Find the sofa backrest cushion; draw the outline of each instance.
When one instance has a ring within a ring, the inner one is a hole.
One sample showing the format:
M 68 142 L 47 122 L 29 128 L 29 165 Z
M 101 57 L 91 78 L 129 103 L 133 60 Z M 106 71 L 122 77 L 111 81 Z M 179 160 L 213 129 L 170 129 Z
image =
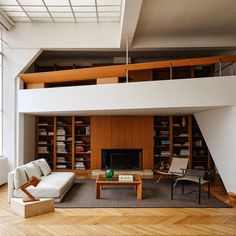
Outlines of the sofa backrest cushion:
M 17 188 L 17 190 L 24 184 L 28 181 L 25 170 L 24 166 L 19 166 L 21 167 L 17 167 L 15 170 L 14 177 L 14 184 L 16 190 Z
M 30 163 L 29 163 L 25 165 L 24 166 L 26 174 L 29 180 L 32 176 L 38 177 L 36 178 L 41 179 L 40 175 L 37 170 L 35 166 L 31 161 Z
M 34 160 L 36 161 L 32 161 L 32 162 L 34 165 L 39 175 L 42 176 L 42 174 L 41 170 L 39 166 L 39 160 Z
M 51 169 L 46 160 L 44 159 L 40 159 L 38 160 L 39 166 L 43 175 L 46 176 L 50 174 L 51 173 Z

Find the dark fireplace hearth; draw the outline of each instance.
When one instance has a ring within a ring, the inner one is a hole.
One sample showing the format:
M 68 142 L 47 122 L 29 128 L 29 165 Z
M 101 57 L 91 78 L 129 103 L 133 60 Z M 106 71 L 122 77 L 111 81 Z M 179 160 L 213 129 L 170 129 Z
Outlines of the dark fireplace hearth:
M 102 169 L 111 168 L 117 170 L 141 170 L 142 168 L 142 149 L 102 149 Z

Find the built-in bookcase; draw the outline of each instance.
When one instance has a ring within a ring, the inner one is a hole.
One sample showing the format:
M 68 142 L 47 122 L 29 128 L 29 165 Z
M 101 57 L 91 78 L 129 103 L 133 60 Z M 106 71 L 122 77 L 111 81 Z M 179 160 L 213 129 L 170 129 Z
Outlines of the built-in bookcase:
M 154 169 L 168 170 L 171 163 L 173 157 L 182 158 L 189 158 L 189 163 L 188 167 L 198 169 L 212 169 L 214 166 L 210 153 L 208 149 L 195 119 L 192 115 L 182 116 L 154 116 Z
M 37 116 L 36 119 L 36 159 L 45 158 L 49 164 L 52 169 L 56 171 L 66 171 L 85 172 L 89 170 L 91 166 L 90 163 L 90 117 L 86 116 Z

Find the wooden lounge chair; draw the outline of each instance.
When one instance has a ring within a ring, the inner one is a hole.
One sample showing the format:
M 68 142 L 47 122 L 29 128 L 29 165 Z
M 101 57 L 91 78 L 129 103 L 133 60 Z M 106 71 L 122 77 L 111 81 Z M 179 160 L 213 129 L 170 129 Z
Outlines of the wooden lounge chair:
M 168 171 L 169 172 L 165 172 L 157 170 L 155 172 L 160 175 L 158 179 L 157 178 L 157 182 L 158 184 L 163 175 L 171 177 L 172 175 L 173 174 L 177 176 L 183 176 L 183 171 L 186 170 L 188 163 L 188 158 L 183 158 L 173 157 L 170 167 Z
M 190 182 L 198 184 L 198 203 L 201 204 L 201 186 L 207 184 L 208 184 L 208 198 L 210 198 L 210 183 L 211 171 L 207 170 L 188 169 L 186 169 L 186 170 L 183 175 L 184 176 L 179 177 L 176 179 L 174 184 L 174 179 L 172 174 L 171 189 L 171 198 L 173 201 L 173 187 L 175 187 L 178 182 L 181 181 L 182 185 L 182 194 L 184 194 L 184 183 L 186 182 Z M 209 177 L 206 180 L 205 176 Z

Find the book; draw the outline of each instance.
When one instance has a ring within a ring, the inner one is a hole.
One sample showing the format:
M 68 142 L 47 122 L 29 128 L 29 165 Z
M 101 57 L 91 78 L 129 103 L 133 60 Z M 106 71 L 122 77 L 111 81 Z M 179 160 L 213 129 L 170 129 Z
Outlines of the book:
M 127 182 L 125 181 L 129 182 L 133 182 L 133 175 L 119 175 L 118 178 L 119 181 L 122 181 Z

